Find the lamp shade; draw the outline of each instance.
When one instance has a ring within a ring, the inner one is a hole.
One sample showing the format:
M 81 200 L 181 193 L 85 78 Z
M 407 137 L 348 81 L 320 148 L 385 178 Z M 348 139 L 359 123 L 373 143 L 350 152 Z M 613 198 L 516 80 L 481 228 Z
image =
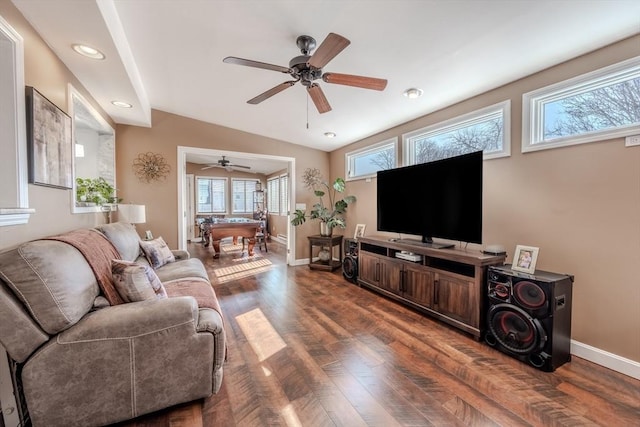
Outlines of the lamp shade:
M 122 222 L 127 222 L 133 224 L 146 223 L 146 212 L 145 205 L 123 204 L 118 205 L 119 220 Z

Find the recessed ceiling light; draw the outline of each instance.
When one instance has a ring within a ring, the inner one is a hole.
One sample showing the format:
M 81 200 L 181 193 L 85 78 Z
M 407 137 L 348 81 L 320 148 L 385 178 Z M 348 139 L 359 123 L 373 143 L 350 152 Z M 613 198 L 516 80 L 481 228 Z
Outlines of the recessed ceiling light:
M 403 93 L 404 96 L 410 99 L 415 99 L 423 95 L 423 90 L 416 88 L 412 88 L 405 90 Z
M 115 106 L 123 108 L 132 108 L 132 104 L 126 102 L 120 101 L 112 101 L 111 103 Z
M 105 59 L 105 55 L 98 50 L 92 47 L 86 45 L 80 44 L 73 44 L 72 47 L 76 52 L 84 56 L 89 58 L 101 60 Z
M 336 133 L 332 132 L 325 132 L 324 135 L 328 138 L 334 138 L 336 137 Z

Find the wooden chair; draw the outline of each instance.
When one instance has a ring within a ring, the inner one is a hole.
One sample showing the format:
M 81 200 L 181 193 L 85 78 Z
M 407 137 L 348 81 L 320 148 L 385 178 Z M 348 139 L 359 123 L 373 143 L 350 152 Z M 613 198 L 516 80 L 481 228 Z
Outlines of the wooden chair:
M 256 246 L 262 250 L 262 247 L 264 247 L 264 252 L 268 252 L 266 239 L 265 220 L 261 220 L 261 226 L 257 230 L 255 236 Z M 245 240 L 249 238 L 243 237 L 242 242 L 242 249 L 244 252 L 245 244 Z

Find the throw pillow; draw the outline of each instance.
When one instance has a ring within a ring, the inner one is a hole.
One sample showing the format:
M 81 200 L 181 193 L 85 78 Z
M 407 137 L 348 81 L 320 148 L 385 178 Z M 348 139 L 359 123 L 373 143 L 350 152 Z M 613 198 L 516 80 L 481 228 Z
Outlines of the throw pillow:
M 147 259 L 153 268 L 156 269 L 170 262 L 175 262 L 175 257 L 161 236 L 156 239 L 148 241 L 140 241 L 140 245 Z
M 167 298 L 167 294 L 165 288 L 153 269 L 149 266 L 133 262 L 120 260 L 112 260 L 112 274 L 113 282 L 119 294 L 125 302 L 133 302 L 159 298 Z

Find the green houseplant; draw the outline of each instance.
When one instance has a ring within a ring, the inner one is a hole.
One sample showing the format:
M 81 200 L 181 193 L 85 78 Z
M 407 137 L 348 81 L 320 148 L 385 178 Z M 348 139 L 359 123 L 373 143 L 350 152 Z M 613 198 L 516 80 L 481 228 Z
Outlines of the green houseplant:
M 88 178 L 76 178 L 76 201 L 80 203 L 89 203 L 99 205 L 114 203 L 118 203 L 119 199 L 115 197 L 115 188 L 104 179 L 101 177 L 96 179 Z
M 303 210 L 297 209 L 294 213 L 291 221 L 292 225 L 297 226 L 303 224 L 307 218 L 312 219 L 319 219 L 321 226 L 321 235 L 331 236 L 334 227 L 345 228 L 346 224 L 343 215 L 346 211 L 348 205 L 356 201 L 356 196 L 346 196 L 338 199 L 338 195 L 344 193 L 345 189 L 345 182 L 343 178 L 338 177 L 331 184 L 325 180 L 319 170 L 315 168 L 308 168 L 304 171 L 302 179 L 306 188 L 310 190 L 318 197 L 319 201 L 315 203 L 309 213 Z M 328 196 L 328 203 L 325 204 L 324 196 Z

